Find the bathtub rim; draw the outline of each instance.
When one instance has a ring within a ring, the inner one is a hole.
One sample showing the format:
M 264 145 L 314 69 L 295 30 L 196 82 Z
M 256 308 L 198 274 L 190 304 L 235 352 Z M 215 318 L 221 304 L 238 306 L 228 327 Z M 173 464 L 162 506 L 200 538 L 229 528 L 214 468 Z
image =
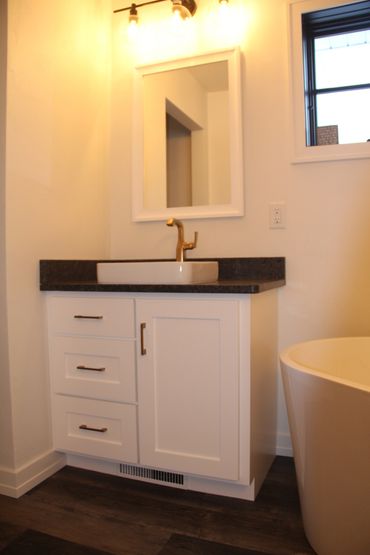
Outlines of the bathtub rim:
M 302 373 L 307 374 L 321 378 L 331 382 L 344 385 L 344 386 L 370 393 L 370 384 L 369 386 L 360 382 L 350 380 L 342 378 L 311 367 L 296 361 L 291 355 L 292 351 L 301 348 L 305 347 L 311 344 L 340 342 L 344 340 L 348 341 L 366 339 L 370 342 L 370 336 L 345 336 L 341 337 L 333 337 L 309 340 L 293 344 L 282 350 L 279 356 L 282 365 Z

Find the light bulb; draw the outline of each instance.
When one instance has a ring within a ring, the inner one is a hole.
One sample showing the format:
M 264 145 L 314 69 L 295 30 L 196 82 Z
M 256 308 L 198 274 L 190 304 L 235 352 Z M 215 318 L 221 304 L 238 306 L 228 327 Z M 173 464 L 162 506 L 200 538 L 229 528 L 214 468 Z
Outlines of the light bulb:
M 177 25 L 181 23 L 182 20 L 181 15 L 178 10 L 174 10 L 172 16 L 172 22 Z
M 219 0 L 219 12 L 221 16 L 226 16 L 226 15 L 229 11 L 229 4 L 228 0 Z
M 130 38 L 134 38 L 137 34 L 138 22 L 138 15 L 136 7 L 136 4 L 132 3 L 129 14 L 129 19 L 128 34 Z
M 172 0 L 173 4 L 172 11 L 174 20 L 177 21 L 184 20 L 192 16 L 191 15 L 191 14 L 186 6 L 184 5 L 183 4 L 181 0 Z
M 138 25 L 137 20 L 130 20 L 129 23 L 127 32 L 130 39 L 132 39 L 136 37 L 138 33 Z

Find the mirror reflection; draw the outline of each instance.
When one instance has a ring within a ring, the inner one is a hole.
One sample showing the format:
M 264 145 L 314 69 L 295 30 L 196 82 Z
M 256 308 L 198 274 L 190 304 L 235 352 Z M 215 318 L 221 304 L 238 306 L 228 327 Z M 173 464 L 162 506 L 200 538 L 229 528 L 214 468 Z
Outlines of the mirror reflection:
M 168 208 L 214 204 L 224 204 L 230 202 L 230 181 L 228 81 L 228 69 L 226 60 L 213 63 L 194 66 L 143 76 L 144 129 L 144 207 L 148 209 Z

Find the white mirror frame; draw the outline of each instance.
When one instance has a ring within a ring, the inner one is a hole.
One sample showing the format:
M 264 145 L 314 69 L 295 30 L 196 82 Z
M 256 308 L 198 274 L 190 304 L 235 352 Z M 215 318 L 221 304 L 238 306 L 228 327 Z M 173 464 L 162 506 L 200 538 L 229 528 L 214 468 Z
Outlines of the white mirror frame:
M 232 217 L 241 217 L 244 213 L 244 196 L 242 126 L 240 52 L 238 48 L 231 49 L 185 58 L 135 68 L 134 83 L 133 132 L 132 187 L 132 209 L 133 221 L 159 221 L 174 217 L 186 219 Z M 158 210 L 152 210 L 144 208 L 144 157 L 143 116 L 143 77 L 149 74 L 201 65 L 225 60 L 228 64 L 230 111 L 229 133 L 230 139 L 230 204 L 165 208 Z

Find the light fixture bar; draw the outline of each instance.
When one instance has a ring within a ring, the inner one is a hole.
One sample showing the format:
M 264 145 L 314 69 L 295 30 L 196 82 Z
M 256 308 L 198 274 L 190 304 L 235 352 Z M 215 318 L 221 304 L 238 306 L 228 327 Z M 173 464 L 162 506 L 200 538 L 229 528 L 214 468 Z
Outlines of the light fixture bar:
M 119 9 L 114 10 L 113 13 L 117 13 L 119 12 L 126 11 L 142 7 L 143 6 L 144 6 L 161 2 L 168 1 L 166 0 L 149 0 L 149 1 L 141 3 L 138 4 L 134 3 L 127 7 Z
M 130 10 L 131 11 L 136 10 L 137 8 L 166 1 L 169 0 L 147 0 L 149 1 L 138 3 L 133 3 L 129 6 L 122 8 L 114 10 L 113 13 L 117 13 Z M 197 8 L 196 0 L 179 0 L 180 5 L 184 7 L 189 12 L 191 16 L 193 16 Z

